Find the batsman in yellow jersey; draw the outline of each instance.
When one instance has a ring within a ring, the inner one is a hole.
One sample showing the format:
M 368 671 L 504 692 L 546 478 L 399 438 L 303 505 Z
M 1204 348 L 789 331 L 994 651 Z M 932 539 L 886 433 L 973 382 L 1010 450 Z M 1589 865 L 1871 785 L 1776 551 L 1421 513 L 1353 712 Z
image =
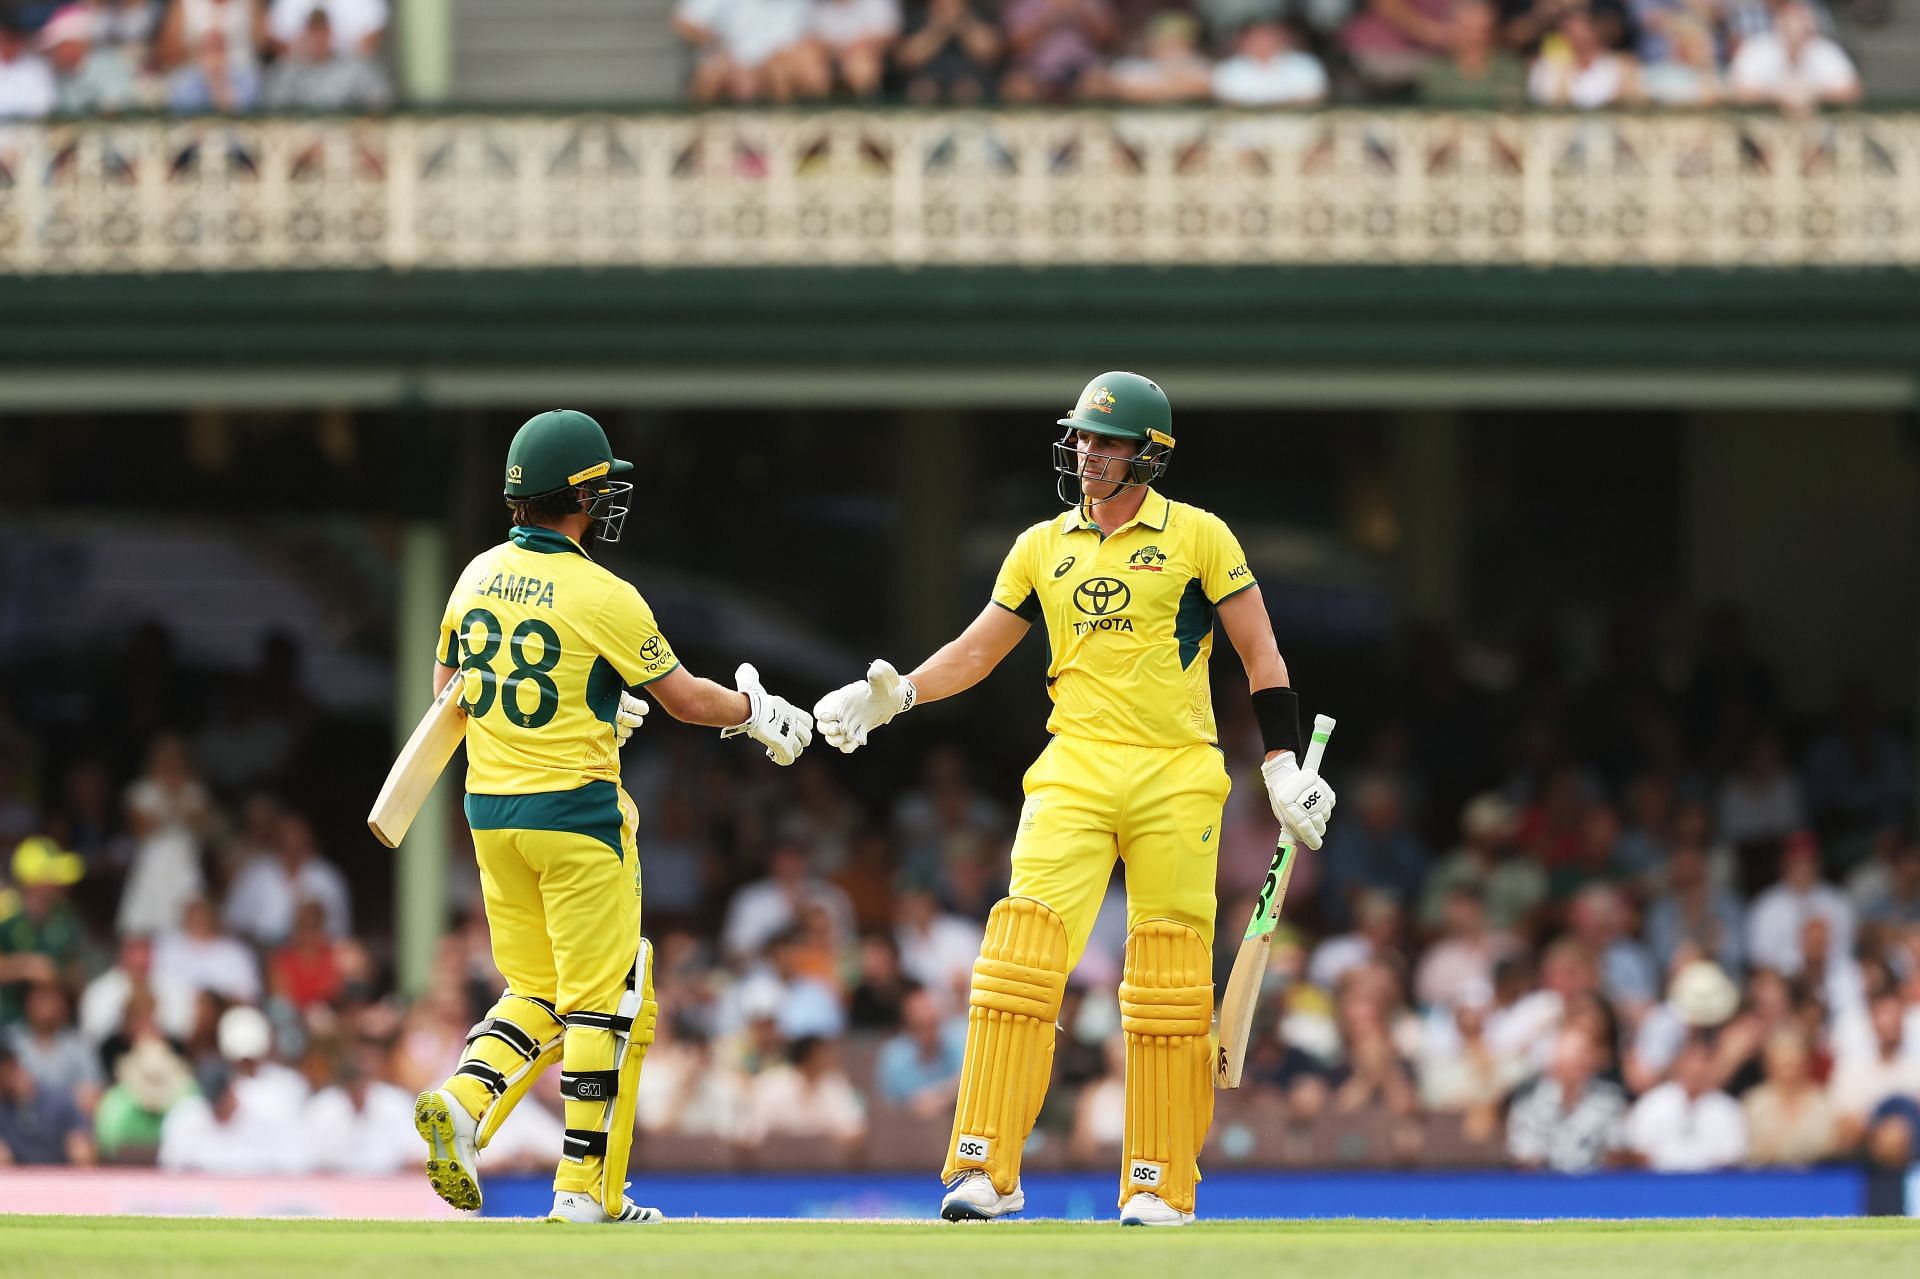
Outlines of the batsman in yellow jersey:
M 589 546 L 619 541 L 633 484 L 611 478 L 632 468 L 613 456 L 601 426 L 582 412 L 556 409 L 523 424 L 507 453 L 505 494 L 513 526 L 508 540 L 473 559 L 454 586 L 440 628 L 436 691 L 457 676 L 466 719 L 466 800 L 495 960 L 508 988 L 468 1036 L 463 1061 L 442 1087 L 417 1098 L 415 1124 L 428 1147 L 426 1171 L 436 1193 L 458 1209 L 482 1206 L 476 1156 L 549 1065 L 560 1061 L 566 1127 L 551 1219 L 583 1223 L 655 1221 L 659 1211 L 634 1205 L 624 1194 L 639 1072 L 656 1023 L 649 942 L 641 935 L 641 872 L 636 855 L 637 812 L 621 786 L 619 749 L 648 708 L 631 690 L 645 689 L 676 719 L 753 737 L 778 765 L 792 764 L 812 738 L 811 717 L 762 689 L 752 666 L 740 666 L 735 691 L 694 676 L 680 664 L 637 590 L 590 558 Z
M 1020 1158 L 1050 1080 L 1057 1020 L 1067 978 L 1087 944 L 1116 856 L 1125 861 L 1129 928 L 1119 995 L 1126 1050 L 1126 1115 L 1119 1204 L 1123 1225 L 1180 1225 L 1193 1221 L 1199 1154 L 1212 1116 L 1212 966 L 1217 838 L 1229 781 L 1216 740 L 1208 671 L 1216 616 L 1242 658 L 1267 751 L 1263 769 L 1274 810 L 1294 840 L 1317 849 L 1336 798 L 1330 786 L 1295 763 L 1302 744 L 1297 706 L 1258 587 L 1237 540 L 1219 517 L 1156 492 L 1174 449 L 1169 402 L 1159 385 L 1135 373 L 1111 372 L 1088 383 L 1054 447 L 1058 492 L 1071 509 L 1024 531 L 1005 558 L 989 603 L 965 631 L 904 678 L 884 662 L 820 701 L 814 711 L 825 740 L 847 753 L 865 744 L 871 731 L 916 704 L 954 696 L 983 679 L 1039 620 L 1049 641 L 1050 743 L 1026 773 L 1007 896 L 992 909 L 973 975 L 964 1065 L 947 1160 L 942 1217 L 987 1220 L 1021 1209 Z

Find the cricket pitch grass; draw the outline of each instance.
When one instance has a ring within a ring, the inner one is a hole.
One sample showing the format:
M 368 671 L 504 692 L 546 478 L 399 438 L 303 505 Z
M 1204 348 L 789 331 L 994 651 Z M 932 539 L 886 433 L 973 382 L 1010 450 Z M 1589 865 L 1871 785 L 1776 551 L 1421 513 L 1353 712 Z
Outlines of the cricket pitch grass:
M 1707 1279 L 1711 1276 L 1915 1279 L 1920 1273 L 1920 1221 L 1886 1220 L 1763 1222 L 1546 1223 L 1214 1222 L 1183 1230 L 1124 1230 L 1113 1223 L 1013 1222 L 958 1225 L 814 1222 L 674 1222 L 659 1226 L 591 1228 L 492 1220 L 420 1224 L 338 1221 L 0 1216 L 0 1275 L 8 1279 L 140 1279 L 147 1276 L 311 1276 L 317 1279 L 409 1279 L 422 1274 L 470 1279 L 647 1275 L 687 1279 L 964 1276 L 968 1279 L 1247 1279 L 1266 1275 L 1318 1279 L 1580 1279 Z

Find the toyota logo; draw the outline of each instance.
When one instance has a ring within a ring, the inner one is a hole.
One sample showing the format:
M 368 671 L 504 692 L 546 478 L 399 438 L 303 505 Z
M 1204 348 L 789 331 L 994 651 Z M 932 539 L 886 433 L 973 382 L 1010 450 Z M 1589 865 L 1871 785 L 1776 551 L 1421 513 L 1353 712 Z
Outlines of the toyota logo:
M 1077 587 L 1074 593 L 1075 604 L 1083 612 L 1093 616 L 1104 616 L 1124 609 L 1130 602 L 1130 589 L 1123 581 L 1109 577 L 1101 577 L 1088 580 Z

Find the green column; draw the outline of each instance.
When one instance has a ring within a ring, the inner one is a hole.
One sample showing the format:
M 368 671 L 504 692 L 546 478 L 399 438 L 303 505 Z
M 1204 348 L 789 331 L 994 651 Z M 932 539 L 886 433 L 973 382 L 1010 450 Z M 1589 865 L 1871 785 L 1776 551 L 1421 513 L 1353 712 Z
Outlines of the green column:
M 901 415 L 892 492 L 899 506 L 893 547 L 889 644 L 903 673 L 959 631 L 977 611 L 980 601 L 968 599 L 960 592 L 972 457 L 968 449 L 951 445 L 963 437 L 964 416 L 951 410 L 918 410 Z
M 1394 492 L 1399 515 L 1398 552 L 1403 607 L 1409 615 L 1455 626 L 1465 620 L 1469 610 L 1469 494 L 1465 463 L 1466 430 L 1457 413 L 1444 411 L 1402 413 L 1393 424 L 1390 437 Z
M 453 0 L 406 0 L 394 7 L 397 42 L 396 63 L 402 84 L 402 100 L 413 105 L 441 103 L 451 96 L 453 84 Z
M 452 784 L 444 774 L 414 821 L 395 856 L 395 954 L 399 986 L 406 995 L 419 995 L 428 985 L 439 940 L 447 927 L 449 820 Z M 399 606 L 396 611 L 394 734 L 395 753 L 405 743 L 433 698 L 431 653 L 448 582 L 445 535 L 435 524 L 410 524 L 403 536 L 398 575 Z

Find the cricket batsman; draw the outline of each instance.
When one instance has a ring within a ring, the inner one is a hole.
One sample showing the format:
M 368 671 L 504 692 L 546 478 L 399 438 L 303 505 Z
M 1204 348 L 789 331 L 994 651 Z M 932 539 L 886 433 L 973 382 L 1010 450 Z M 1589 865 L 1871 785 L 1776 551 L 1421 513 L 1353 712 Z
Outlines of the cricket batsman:
M 1057 1019 L 1067 978 L 1086 946 L 1116 855 L 1125 861 L 1129 928 L 1119 995 L 1126 1052 L 1126 1117 L 1119 1203 L 1123 1225 L 1183 1225 L 1193 1221 L 1198 1157 L 1212 1116 L 1212 972 L 1217 834 L 1230 784 L 1216 740 L 1208 671 L 1216 615 L 1243 661 L 1266 751 L 1263 772 L 1274 812 L 1297 842 L 1318 849 L 1335 797 L 1331 786 L 1296 763 L 1302 744 L 1298 707 L 1259 590 L 1236 538 L 1218 516 L 1160 495 L 1151 485 L 1165 474 L 1174 448 L 1169 401 L 1159 385 L 1133 372 L 1109 372 L 1088 383 L 1054 447 L 1057 492 L 1072 509 L 1026 529 L 1006 556 L 987 606 L 966 629 L 904 678 L 886 661 L 819 701 L 814 712 L 825 740 L 846 753 L 914 704 L 955 696 L 985 678 L 1040 619 L 1049 641 L 1050 742 L 1024 776 L 1025 797 L 1011 854 L 1010 894 L 991 910 L 972 980 L 965 1059 L 943 1179 L 946 1220 L 992 1219 L 1023 1208 L 1020 1157 L 1050 1081 Z
M 641 934 L 636 807 L 620 785 L 619 749 L 648 708 L 632 691 L 644 686 L 675 719 L 752 737 L 778 765 L 792 764 L 812 738 L 811 717 L 761 687 L 753 666 L 740 666 L 735 691 L 693 675 L 680 664 L 637 590 L 590 558 L 591 545 L 619 541 L 633 484 L 611 478 L 632 468 L 612 455 L 603 429 L 584 412 L 557 410 L 533 416 L 515 435 L 506 458 L 505 496 L 513 524 L 508 540 L 478 555 L 459 576 L 441 622 L 435 688 L 461 678 L 468 764 L 465 807 L 477 858 L 494 959 L 508 988 L 468 1036 L 464 1058 L 443 1086 L 416 1099 L 415 1126 L 428 1147 L 426 1173 L 435 1191 L 456 1209 L 477 1210 L 482 1202 L 475 1157 L 546 1068 L 559 1060 L 566 1131 L 550 1220 L 583 1223 L 658 1221 L 660 1212 L 632 1204 L 624 1194 L 640 1066 L 657 1024 L 649 944 Z

